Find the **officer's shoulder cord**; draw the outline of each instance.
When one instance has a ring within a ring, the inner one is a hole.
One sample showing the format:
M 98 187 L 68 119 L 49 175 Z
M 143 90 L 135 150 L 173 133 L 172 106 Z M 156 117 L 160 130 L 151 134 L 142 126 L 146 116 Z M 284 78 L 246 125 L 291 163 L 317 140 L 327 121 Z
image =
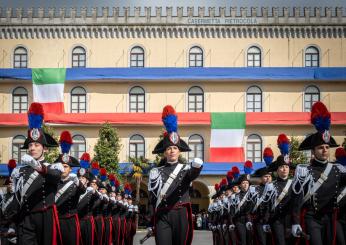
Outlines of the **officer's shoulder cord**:
M 153 193 L 156 199 L 161 191 L 163 183 L 162 181 L 162 177 L 158 169 L 159 168 L 154 168 L 150 171 L 149 176 L 148 191 Z
M 292 189 L 294 193 L 298 195 L 299 194 L 303 193 L 304 197 L 305 195 L 305 194 L 310 192 L 313 186 L 314 182 L 311 170 L 308 169 L 308 165 L 306 164 L 298 164 L 297 167 L 295 171 L 295 174 L 292 183 Z M 305 190 L 305 188 L 306 189 L 306 193 Z

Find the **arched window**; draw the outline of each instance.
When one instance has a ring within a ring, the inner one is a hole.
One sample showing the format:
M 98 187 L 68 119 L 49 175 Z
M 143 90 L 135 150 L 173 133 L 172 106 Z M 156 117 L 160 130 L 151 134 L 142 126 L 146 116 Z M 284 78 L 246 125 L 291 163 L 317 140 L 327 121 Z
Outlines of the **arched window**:
M 129 156 L 135 158 L 145 157 L 145 143 L 144 138 L 140 135 L 137 134 L 130 137 L 129 146 Z
M 27 49 L 23 47 L 18 47 L 14 50 L 13 61 L 13 67 L 16 68 L 27 68 L 28 64 L 28 58 Z
M 129 111 L 132 112 L 145 112 L 145 92 L 143 88 L 138 86 L 132 87 L 129 93 Z
M 84 88 L 82 87 L 76 87 L 71 90 L 71 113 L 86 113 L 86 92 Z
M 247 157 L 246 159 L 251 161 L 255 163 L 256 162 L 261 162 L 262 160 L 262 140 L 260 136 L 256 134 L 252 134 L 248 136 L 247 141 L 246 147 L 247 147 L 246 155 Z
M 246 111 L 249 112 L 262 112 L 262 92 L 260 88 L 256 86 L 252 86 L 248 88 L 246 98 Z
M 86 142 L 85 138 L 81 135 L 75 135 L 72 137 L 73 143 L 73 145 L 72 145 L 70 154 L 77 159 L 79 159 L 86 150 Z
M 310 112 L 312 106 L 315 102 L 320 101 L 320 93 L 319 89 L 315 86 L 311 85 L 306 88 L 304 94 L 304 111 L 306 112 Z
M 247 66 L 250 67 L 261 67 L 261 52 L 260 48 L 255 46 L 252 46 L 248 49 L 247 54 Z
M 204 142 L 203 137 L 197 134 L 193 134 L 195 135 L 191 135 L 188 141 L 188 144 L 191 150 L 192 151 L 188 152 L 188 159 L 190 163 L 194 158 L 199 158 L 203 160 L 204 158 Z
M 197 86 L 193 86 L 195 87 L 191 87 L 188 92 L 188 111 L 191 112 L 204 112 L 204 94 L 203 90 L 199 87 Z
M 203 51 L 200 47 L 196 46 L 193 46 L 189 51 L 189 67 L 203 67 Z
M 138 46 L 131 48 L 130 57 L 130 67 L 144 67 L 144 49 Z
M 202 198 L 202 195 L 199 190 L 193 188 L 189 188 L 189 192 L 190 198 Z
M 21 149 L 25 141 L 26 137 L 22 135 L 18 135 L 14 137 L 12 141 L 12 158 L 16 160 L 16 161 L 20 163 L 21 162 L 21 158 L 25 153 L 26 155 L 26 149 Z
M 82 67 L 86 67 L 86 52 L 84 48 L 80 46 L 78 46 L 74 48 L 72 52 L 72 67 L 75 68 Z
M 320 64 L 319 51 L 316 47 L 312 46 L 310 46 L 306 49 L 305 54 L 305 67 L 319 67 Z
M 26 89 L 22 87 L 18 87 L 14 89 L 12 93 L 12 112 L 15 113 L 26 113 L 28 108 L 28 93 Z

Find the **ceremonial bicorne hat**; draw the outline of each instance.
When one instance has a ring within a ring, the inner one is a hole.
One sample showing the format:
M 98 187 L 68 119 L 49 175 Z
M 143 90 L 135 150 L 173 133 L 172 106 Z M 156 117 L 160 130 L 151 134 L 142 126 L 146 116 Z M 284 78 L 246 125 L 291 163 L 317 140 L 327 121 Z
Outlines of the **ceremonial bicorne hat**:
M 60 163 L 69 165 L 71 167 L 80 167 L 79 161 L 75 158 L 69 155 L 70 150 L 73 143 L 71 135 L 69 131 L 63 131 L 60 136 L 59 142 L 61 150 L 62 153 L 61 153 L 55 161 L 55 163 L 61 162 Z
M 284 165 L 291 166 L 291 160 L 289 156 L 290 152 L 291 144 L 290 146 L 290 141 L 287 136 L 288 135 L 282 134 L 281 133 L 278 137 L 277 141 L 277 145 L 280 150 L 280 154 L 281 153 L 277 158 L 271 165 L 272 172 L 273 171 L 277 171 L 277 170 L 279 167 Z
M 30 106 L 29 110 L 28 111 L 28 122 L 29 126 L 28 135 L 23 145 L 22 149 L 28 149 L 30 143 L 35 142 L 39 143 L 46 147 L 57 147 L 59 146 L 55 139 L 50 135 L 49 134 L 44 132 L 42 128 L 42 126 L 44 118 L 44 111 L 42 105 L 42 104 L 34 102 Z
M 303 140 L 299 147 L 300 151 L 313 149 L 317 146 L 325 144 L 329 145 L 331 147 L 339 147 L 335 140 L 331 135 L 329 130 L 331 123 L 331 115 L 327 108 L 322 102 L 318 101 L 318 102 L 314 103 L 311 110 L 311 122 L 316 128 L 317 132 L 310 135 Z
M 177 122 L 177 117 L 176 113 L 174 109 L 171 105 L 168 105 L 164 107 L 162 114 L 162 120 L 164 125 L 166 129 L 166 131 L 163 136 L 163 139 L 157 144 L 152 152 L 153 154 L 157 154 L 164 153 L 167 147 L 172 146 L 176 146 L 179 148 L 180 152 L 186 152 L 191 151 L 191 150 L 188 145 L 185 141 L 181 139 L 177 132 L 178 127 Z

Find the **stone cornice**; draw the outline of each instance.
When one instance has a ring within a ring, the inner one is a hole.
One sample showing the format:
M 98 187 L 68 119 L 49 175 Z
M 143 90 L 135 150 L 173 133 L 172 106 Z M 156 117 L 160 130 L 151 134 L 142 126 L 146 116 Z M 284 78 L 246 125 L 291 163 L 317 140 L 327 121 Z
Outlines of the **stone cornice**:
M 123 14 L 120 15 L 119 8 L 115 8 L 111 11 L 106 6 L 98 16 L 98 8 L 87 9 L 81 8 L 77 16 L 77 9 L 72 7 L 68 13 L 64 8 L 57 10 L 53 8 L 45 9 L 41 8 L 35 9 L 28 9 L 25 13 L 21 8 L 0 10 L 0 39 L 68 38 L 168 38 L 188 38 L 192 37 L 213 38 L 267 37 L 274 38 L 305 38 L 309 37 L 324 38 L 338 38 L 346 36 L 346 17 L 342 15 L 342 8 L 313 8 L 315 9 L 305 8 L 302 15 L 299 7 L 292 10 L 288 8 L 272 8 L 270 12 L 268 8 L 239 8 L 220 8 L 217 14 L 214 8 L 209 8 L 206 15 L 204 7 L 199 7 L 197 16 L 192 6 L 188 7 L 185 12 L 183 7 L 178 7 L 175 15 L 173 15 L 173 8 L 169 7 L 166 10 L 166 15 L 162 15 L 162 7 L 157 7 L 154 15 L 151 15 L 151 8 L 146 7 L 142 15 L 140 7 L 134 7 L 134 15 L 130 15 L 130 8 L 124 8 Z
M 179 26 L 92 26 L 16 26 L 0 26 L 0 39 L 34 39 L 57 38 L 61 39 L 82 38 L 115 38 L 119 39 L 128 38 L 254 38 L 342 38 L 346 38 L 346 26 L 256 26 L 195 26 L 197 27 Z

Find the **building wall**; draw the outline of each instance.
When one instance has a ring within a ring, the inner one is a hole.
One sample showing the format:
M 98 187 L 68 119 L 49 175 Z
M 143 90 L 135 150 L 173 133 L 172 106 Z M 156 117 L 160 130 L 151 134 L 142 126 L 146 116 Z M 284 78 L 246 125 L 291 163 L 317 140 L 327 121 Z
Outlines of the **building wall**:
M 169 38 L 155 37 L 157 38 L 104 38 L 55 38 L 33 39 L 0 39 L 0 52 L 2 56 L 0 60 L 0 68 L 13 68 L 13 52 L 16 47 L 23 46 L 28 49 L 29 67 L 34 68 L 61 67 L 71 67 L 71 54 L 74 47 L 81 46 L 85 48 L 87 55 L 87 67 L 129 67 L 129 56 L 131 48 L 135 46 L 141 46 L 145 52 L 145 67 L 188 67 L 188 57 L 189 49 L 196 45 L 202 48 L 204 52 L 204 66 L 209 67 L 242 67 L 246 66 L 246 55 L 248 48 L 254 45 L 258 46 L 262 51 L 262 67 L 304 67 L 304 57 L 305 49 L 311 45 L 316 46 L 320 51 L 320 66 L 325 67 L 334 67 L 345 66 L 346 62 L 346 38 L 308 38 L 304 37 L 296 38 L 269 38 L 267 37 L 257 38 Z
M 303 82 L 281 81 L 277 82 L 257 81 L 235 81 L 219 82 L 215 81 L 209 82 L 174 82 L 170 81 L 154 82 L 104 82 L 100 81 L 86 82 L 80 81 L 76 82 L 67 82 L 65 86 L 64 102 L 65 106 L 65 112 L 71 112 L 71 99 L 70 95 L 71 91 L 74 87 L 81 86 L 86 90 L 87 96 L 87 112 L 94 113 L 102 113 L 129 112 L 129 92 L 132 87 L 137 86 L 141 86 L 145 91 L 146 104 L 145 102 L 146 112 L 161 112 L 165 105 L 170 104 L 175 107 L 178 112 L 188 112 L 188 90 L 193 86 L 198 86 L 202 88 L 204 92 L 204 104 L 205 112 L 245 112 L 246 90 L 253 85 L 258 86 L 262 91 L 262 107 L 264 112 L 303 112 L 304 90 L 310 85 L 316 86 L 320 91 L 320 98 L 332 112 L 346 112 L 346 87 L 344 82 L 324 81 Z M 0 82 L 0 113 L 8 113 L 12 112 L 12 91 L 19 86 L 26 88 L 28 90 L 29 102 L 33 100 L 31 82 L 27 81 L 15 81 L 9 82 Z

